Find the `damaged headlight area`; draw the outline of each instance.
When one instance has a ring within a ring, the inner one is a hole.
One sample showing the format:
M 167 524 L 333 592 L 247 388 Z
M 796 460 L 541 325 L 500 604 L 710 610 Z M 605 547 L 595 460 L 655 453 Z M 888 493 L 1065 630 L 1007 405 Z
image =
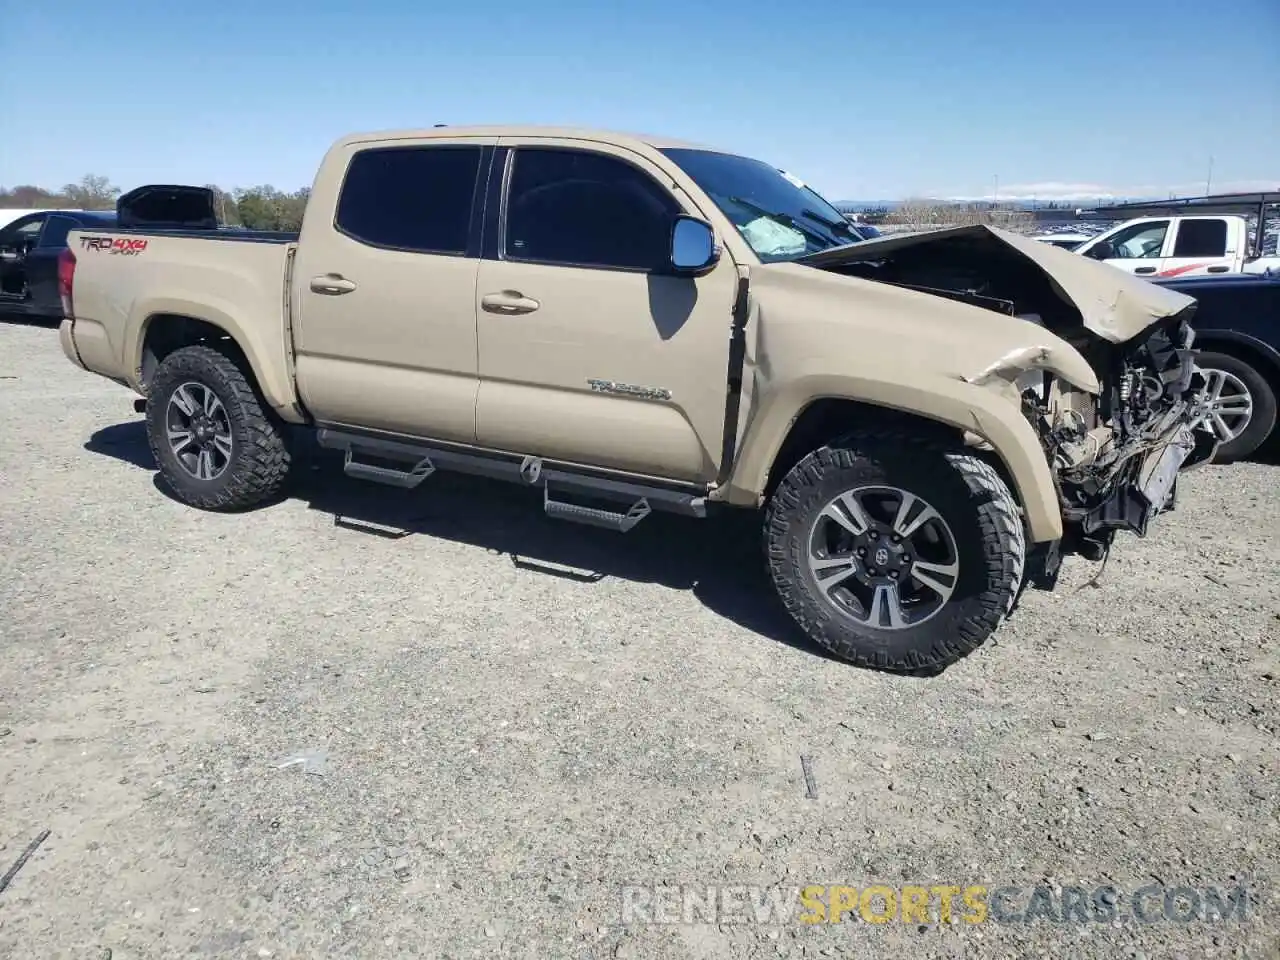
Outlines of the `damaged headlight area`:
M 1099 372 L 1100 389 L 1095 395 L 1045 371 L 1020 382 L 1022 409 L 1037 431 L 1054 471 L 1064 518 L 1063 552 L 1079 552 L 1096 559 L 1104 556 L 1116 531 L 1125 530 L 1144 536 L 1151 518 L 1172 504 L 1175 482 L 1180 469 L 1210 460 L 1217 448 L 1217 436 L 1202 426 L 1199 393 L 1204 388 L 1193 350 L 1194 332 L 1184 317 L 1175 317 L 1162 321 L 1125 344 L 1100 346 L 1092 359 Z
M 1101 560 L 1118 530 L 1145 535 L 1150 518 L 1171 506 L 1179 469 L 1212 459 L 1219 441 L 1205 423 L 1198 394 L 1204 383 L 1195 366 L 1191 322 L 1197 301 L 1111 266 L 993 226 L 973 225 L 878 238 L 808 255 L 799 261 L 823 269 L 901 287 L 1023 320 L 1046 334 L 1027 333 L 1027 340 L 978 371 L 964 371 L 963 380 L 998 392 L 1020 406 L 1040 437 L 1062 508 L 1064 536 L 1047 548 L 1043 572 L 1031 572 L 1032 580 L 1048 586 L 1056 576 L 1056 558 L 1072 551 Z M 970 432 L 966 440 L 982 449 L 983 439 Z

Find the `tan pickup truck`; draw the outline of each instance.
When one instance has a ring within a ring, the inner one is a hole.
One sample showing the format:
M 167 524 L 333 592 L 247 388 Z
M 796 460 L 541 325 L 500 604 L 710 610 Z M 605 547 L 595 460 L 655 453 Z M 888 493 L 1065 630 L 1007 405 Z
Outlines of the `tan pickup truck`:
M 208 228 L 209 210 L 186 209 L 193 228 L 149 228 L 137 211 L 121 210 L 122 229 L 74 230 L 60 270 L 63 348 L 70 361 L 137 391 L 160 474 L 180 499 L 200 509 L 246 508 L 279 493 L 290 475 L 294 427 L 312 428 L 321 446 L 343 451 L 348 475 L 412 488 L 437 469 L 492 475 L 541 488 L 547 515 L 626 531 L 656 509 L 704 518 L 726 507 L 761 511 L 765 561 L 785 607 L 814 641 L 857 664 L 904 672 L 935 671 L 977 649 L 1010 612 L 1025 583 L 1052 588 L 1061 555 L 1103 556 L 1117 530 L 1145 534 L 1149 518 L 1169 505 L 1179 468 L 1212 458 L 1217 440 L 1196 424 L 1198 375 L 1191 346 L 1193 301 L 1106 265 L 1008 233 L 977 226 L 862 241 L 834 208 L 798 179 L 758 160 L 692 145 L 588 130 L 511 127 L 440 128 L 343 137 L 324 156 L 297 236 Z M 157 188 L 149 217 L 165 221 L 163 188 Z

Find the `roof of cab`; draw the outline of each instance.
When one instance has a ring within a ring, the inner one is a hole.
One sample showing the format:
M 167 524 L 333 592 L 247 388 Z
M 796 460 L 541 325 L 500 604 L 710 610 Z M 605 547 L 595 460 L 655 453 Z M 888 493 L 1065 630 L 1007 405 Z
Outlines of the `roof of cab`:
M 631 146 L 646 146 L 653 149 L 678 148 L 708 150 L 715 149 L 702 144 L 682 141 L 672 138 L 602 129 L 537 125 L 491 125 L 451 126 L 446 125 L 427 128 L 385 130 L 350 134 L 339 139 L 333 146 L 342 146 L 368 142 L 382 142 L 395 140 L 468 137 L 509 137 L 528 136 L 595 141 Z

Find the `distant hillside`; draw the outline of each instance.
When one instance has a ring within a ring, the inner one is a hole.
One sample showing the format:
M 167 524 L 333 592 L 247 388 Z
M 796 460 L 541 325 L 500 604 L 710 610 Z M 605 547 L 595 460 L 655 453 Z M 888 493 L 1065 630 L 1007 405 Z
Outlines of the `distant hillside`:
M 999 200 L 999 206 L 1008 209 L 1032 210 L 1043 209 L 1087 209 L 1119 203 L 1152 201 L 1160 198 L 1124 197 L 1098 197 L 1057 201 Z M 834 207 L 844 213 L 857 213 L 872 210 L 894 210 L 907 200 L 845 200 L 833 202 Z M 978 204 L 991 202 L 966 198 L 948 198 L 920 197 L 915 202 L 926 201 L 940 205 L 955 204 Z

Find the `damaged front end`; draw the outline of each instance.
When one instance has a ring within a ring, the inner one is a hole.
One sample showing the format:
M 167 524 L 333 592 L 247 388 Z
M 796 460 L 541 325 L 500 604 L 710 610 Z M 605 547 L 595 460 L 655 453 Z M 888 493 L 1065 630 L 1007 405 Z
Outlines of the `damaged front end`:
M 1019 318 L 1043 328 L 1074 349 L 1071 357 L 1053 357 L 1051 345 L 1023 347 L 963 379 L 1007 392 L 1036 429 L 1053 472 L 1064 523 L 1063 540 L 1049 546 L 1040 585 L 1052 585 L 1060 555 L 1078 552 L 1093 559 L 1104 558 L 1117 530 L 1145 536 L 1151 517 L 1172 506 L 1179 470 L 1211 460 L 1219 444 L 1214 432 L 1200 426 L 1199 395 L 1204 382 L 1195 364 L 1193 318 L 1195 301 L 1107 265 L 1006 231 L 976 226 L 886 237 L 812 255 L 801 261 L 816 267 L 952 299 Z
M 1131 341 L 1094 349 L 1101 390 L 1098 397 L 1077 389 L 1050 374 L 1032 375 L 1019 384 L 1024 413 L 1037 429 L 1053 469 L 1065 520 L 1062 552 L 1078 552 L 1096 560 L 1104 555 L 1115 533 L 1122 530 L 1145 536 L 1151 517 L 1172 505 L 1178 471 L 1211 460 L 1219 442 L 1214 432 L 1195 426 L 1199 419 L 1198 396 L 1204 382 L 1194 362 L 1194 332 L 1184 314 L 1159 322 Z

